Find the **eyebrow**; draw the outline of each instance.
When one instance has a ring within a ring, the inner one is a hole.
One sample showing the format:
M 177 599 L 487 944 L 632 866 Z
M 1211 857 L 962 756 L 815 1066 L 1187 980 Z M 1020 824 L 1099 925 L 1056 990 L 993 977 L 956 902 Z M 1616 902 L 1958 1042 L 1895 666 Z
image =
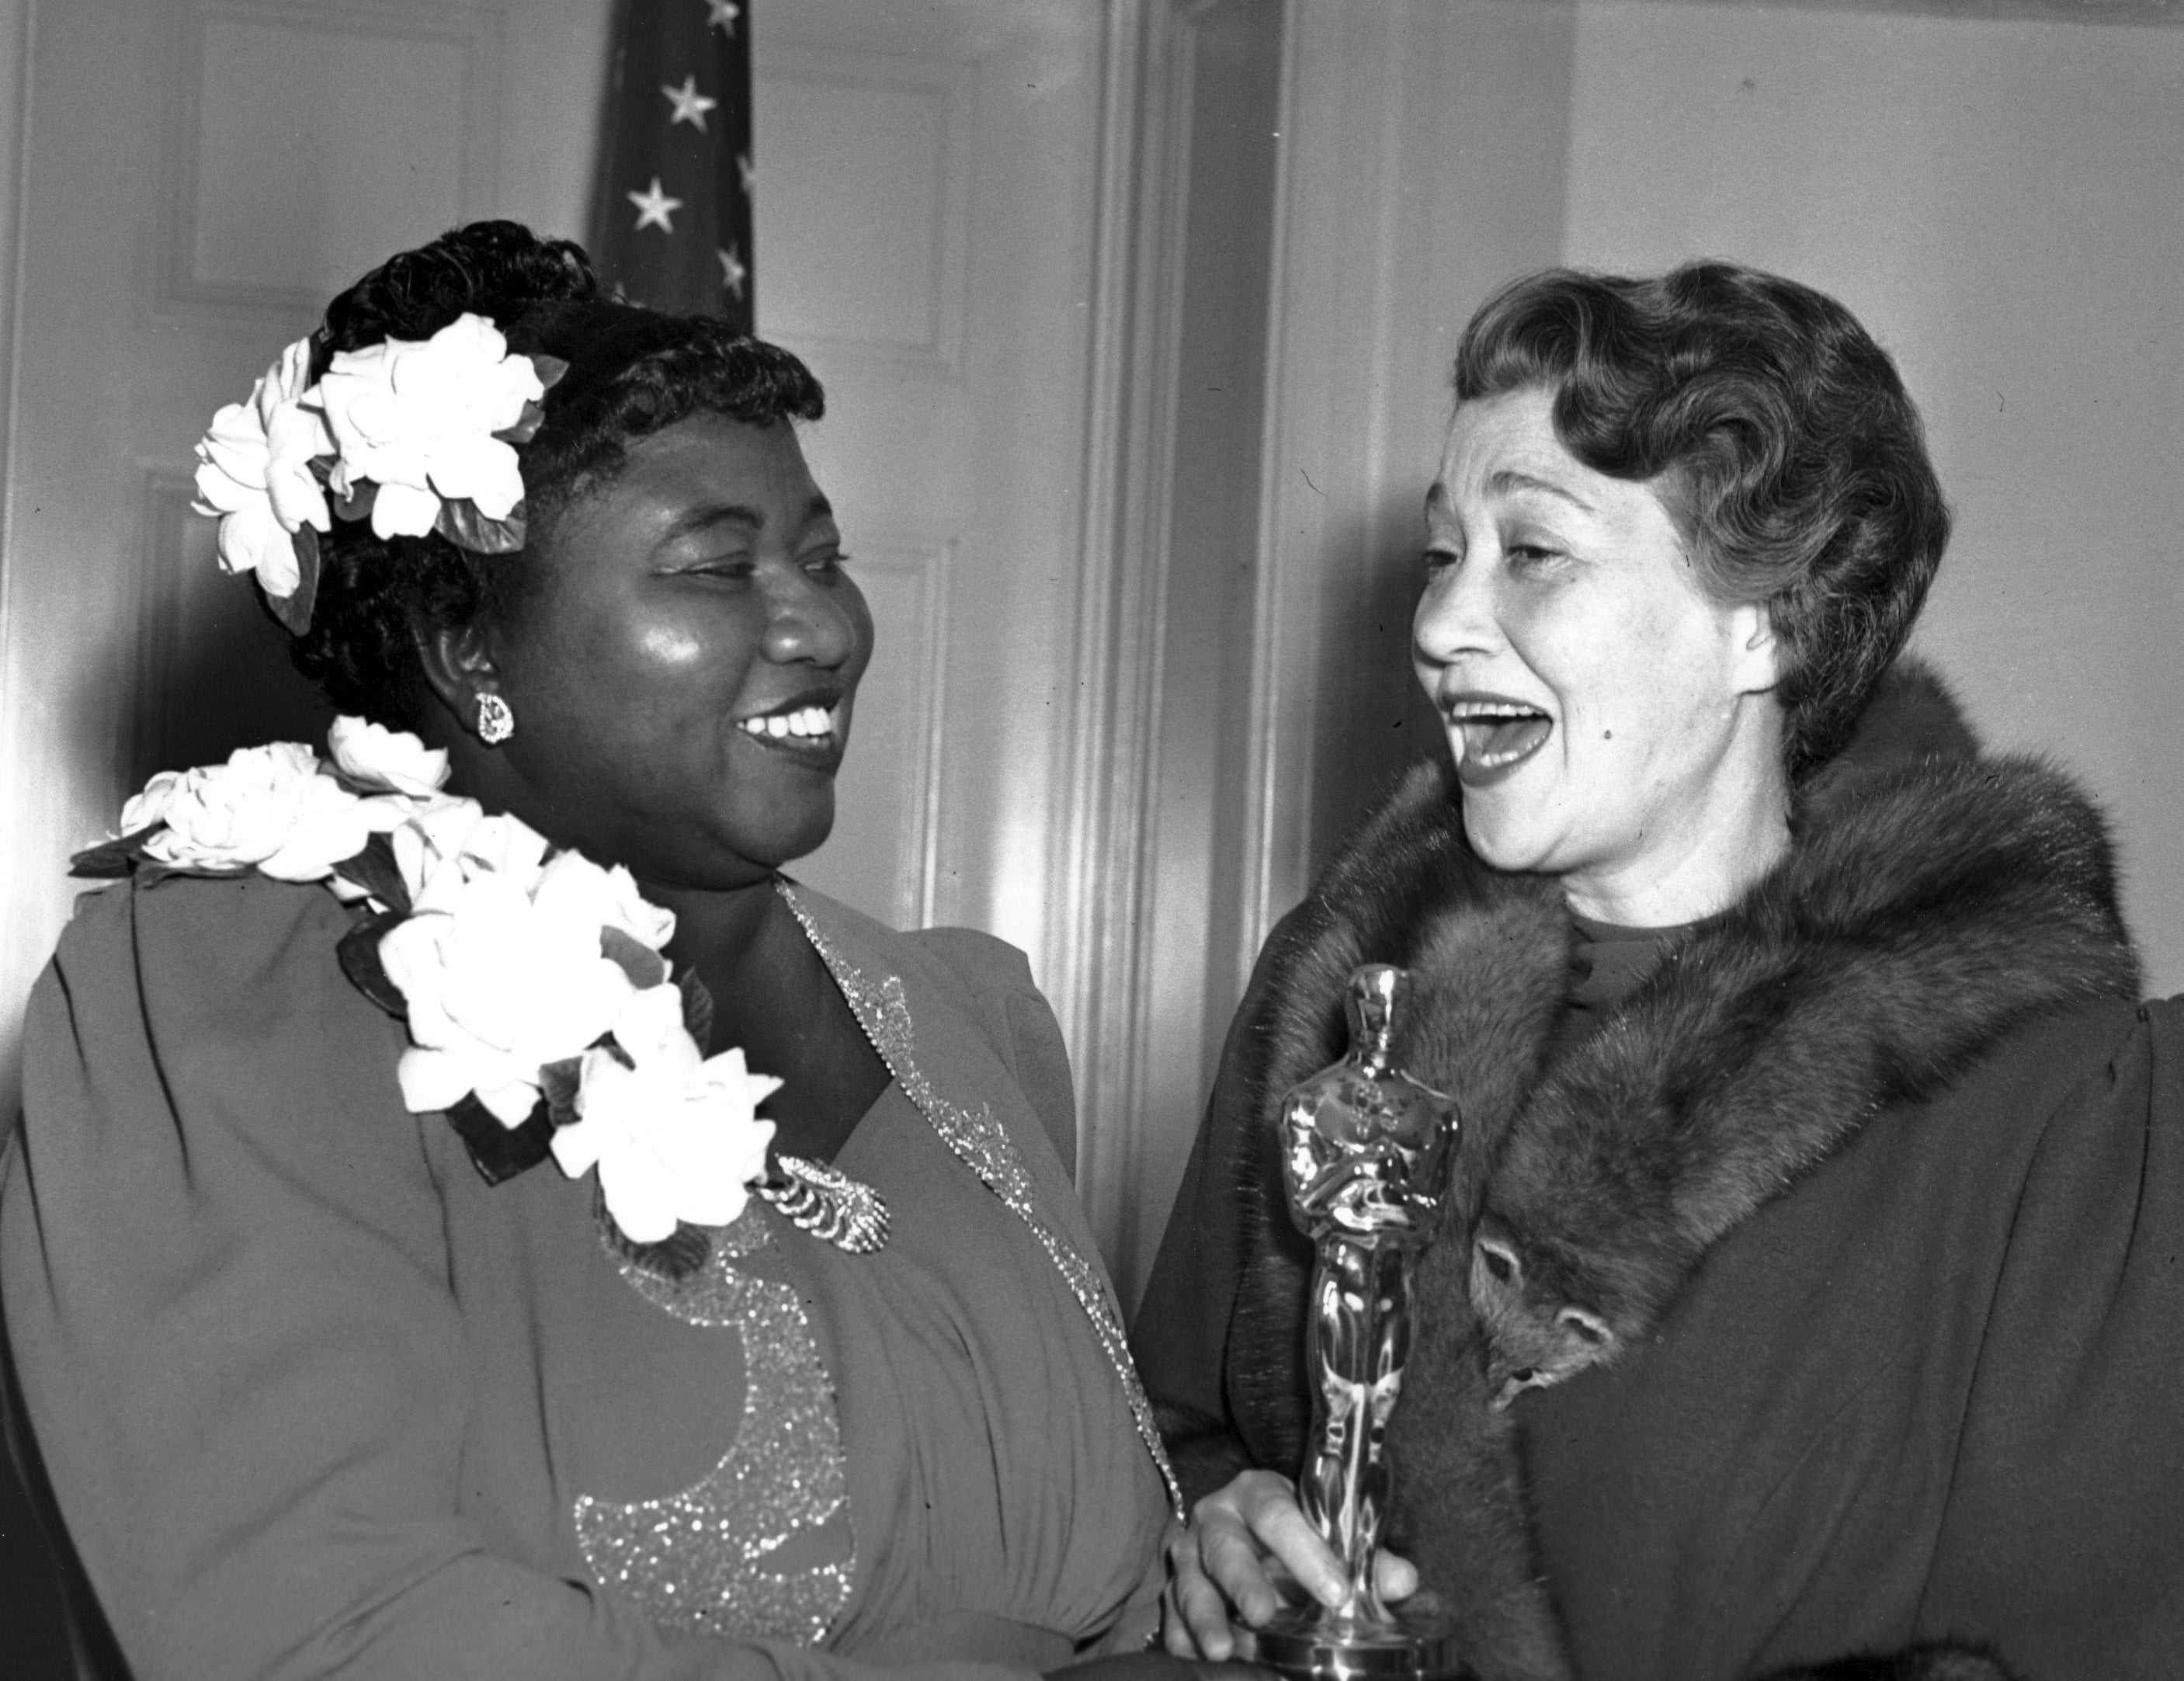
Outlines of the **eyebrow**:
M 766 521 L 763 511 L 749 504 L 728 503 L 703 504 L 688 510 L 669 526 L 660 541 L 666 543 L 723 525 L 743 525 L 755 531 L 764 530 Z M 823 494 L 814 494 L 805 509 L 803 524 L 806 526 L 833 515 L 832 505 Z
M 1589 513 L 1596 511 L 1591 504 L 1565 487 L 1529 474 L 1504 469 L 1490 475 L 1485 486 L 1490 493 L 1505 495 L 1516 491 L 1534 491 L 1557 497 Z M 1428 512 L 1447 508 L 1451 501 L 1445 483 L 1437 480 L 1429 487 L 1424 498 Z
M 1492 493 L 1502 494 L 1524 490 L 1535 491 L 1557 497 L 1587 512 L 1594 511 L 1592 504 L 1564 487 L 1529 474 L 1505 469 L 1489 475 L 1486 487 Z

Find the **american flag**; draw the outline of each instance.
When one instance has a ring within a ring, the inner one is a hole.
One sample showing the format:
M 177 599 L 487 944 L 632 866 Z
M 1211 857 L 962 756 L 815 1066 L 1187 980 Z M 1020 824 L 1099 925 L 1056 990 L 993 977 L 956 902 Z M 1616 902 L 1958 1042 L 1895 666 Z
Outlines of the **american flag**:
M 752 215 L 750 0 L 616 0 L 604 137 L 589 248 L 603 281 L 620 296 L 666 311 L 718 314 L 749 333 L 755 321 Z

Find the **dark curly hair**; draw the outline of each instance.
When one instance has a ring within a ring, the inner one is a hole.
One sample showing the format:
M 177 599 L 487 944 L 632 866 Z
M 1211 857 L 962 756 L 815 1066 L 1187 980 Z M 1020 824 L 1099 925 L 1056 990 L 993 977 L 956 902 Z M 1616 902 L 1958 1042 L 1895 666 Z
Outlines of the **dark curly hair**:
M 571 241 L 542 239 L 514 221 L 472 223 L 389 259 L 333 299 L 312 340 L 311 378 L 323 375 L 335 354 L 393 338 L 423 341 L 468 311 L 493 320 L 515 353 L 551 354 L 569 363 L 568 373 L 547 393 L 542 426 L 519 450 L 528 538 L 533 545 L 566 507 L 614 474 L 629 443 L 703 410 L 755 425 L 822 417 L 822 387 L 797 357 L 708 317 L 671 315 L 604 298 L 586 253 Z M 466 626 L 510 598 L 525 578 L 524 552 L 487 556 L 460 548 L 442 536 L 376 537 L 368 521 L 338 520 L 320 541 L 321 576 L 309 629 L 289 642 L 292 660 L 338 708 L 398 728 L 417 729 L 430 709 L 418 638 L 434 628 Z
M 1511 283 L 1477 312 L 1459 344 L 1453 377 L 1458 403 L 1535 387 L 1552 391 L 1555 431 L 1570 454 L 1596 471 L 1623 480 L 1654 481 L 1717 601 L 1766 604 L 1785 655 L 1779 692 L 1786 713 L 1785 751 L 1790 775 L 1802 778 L 1841 749 L 1873 687 L 1905 642 L 1946 545 L 1951 522 L 1914 408 L 1890 358 L 1839 302 L 1799 283 L 1730 263 L 1702 260 L 1647 280 L 1554 269 Z

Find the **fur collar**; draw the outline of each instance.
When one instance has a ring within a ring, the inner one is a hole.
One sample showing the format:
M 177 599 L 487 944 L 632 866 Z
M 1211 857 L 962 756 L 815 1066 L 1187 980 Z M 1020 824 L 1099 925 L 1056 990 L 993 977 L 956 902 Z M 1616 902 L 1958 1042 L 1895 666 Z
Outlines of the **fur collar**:
M 1258 1462 L 1293 1462 L 1308 1413 L 1299 1356 L 1309 1248 L 1287 1222 L 1272 1141 L 1280 1094 L 1340 1052 L 1342 985 L 1359 961 L 1401 962 L 1415 977 L 1404 1050 L 1413 1072 L 1457 1097 L 1463 1122 L 1448 1236 L 1426 1260 L 1418 1339 L 1396 1424 L 1397 1449 L 1468 1483 L 1461 1498 L 1521 1536 L 1522 1509 L 1501 1410 L 1518 1391 L 1614 1358 L 1653 1325 L 1711 1245 L 1825 1157 L 1879 1110 L 1930 1095 L 2027 1016 L 2092 998 L 2137 996 L 2137 969 L 2118 910 L 2111 852 L 2101 817 L 2062 776 L 2034 760 L 1979 758 L 1954 707 L 1931 676 L 1908 668 L 1886 683 L 1849 749 L 1802 791 L 1788 856 L 1737 905 L 1691 933 L 1662 969 L 1586 1037 L 1557 1044 L 1573 960 L 1568 915 L 1552 881 L 1494 872 L 1469 851 L 1448 771 L 1421 763 L 1341 851 L 1279 934 L 1249 1011 L 1248 1138 L 1233 1161 L 1245 1207 L 1246 1272 L 1228 1348 L 1229 1394 Z M 1524 1572 L 1508 1582 L 1502 1611 L 1525 1620 Z M 1509 1673 L 1557 1673 L 1546 1658 Z

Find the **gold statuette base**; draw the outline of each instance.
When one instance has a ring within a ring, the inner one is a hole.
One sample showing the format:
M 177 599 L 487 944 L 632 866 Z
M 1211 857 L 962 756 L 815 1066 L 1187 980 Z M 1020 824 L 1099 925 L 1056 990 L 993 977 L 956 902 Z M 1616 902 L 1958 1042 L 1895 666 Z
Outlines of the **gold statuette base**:
M 1424 1607 L 1391 1606 L 1386 1625 L 1337 1615 L 1318 1606 L 1284 1606 L 1268 1623 L 1256 1630 L 1258 1663 L 1295 1681 L 1454 1681 L 1462 1672 L 1451 1620 Z

